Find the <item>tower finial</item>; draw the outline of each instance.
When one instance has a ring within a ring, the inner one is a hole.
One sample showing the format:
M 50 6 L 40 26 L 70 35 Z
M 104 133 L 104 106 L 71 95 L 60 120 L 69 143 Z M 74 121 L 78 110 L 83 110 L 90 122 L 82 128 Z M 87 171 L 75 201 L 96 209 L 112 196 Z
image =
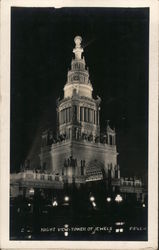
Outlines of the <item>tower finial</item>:
M 75 55 L 75 59 L 80 60 L 81 59 L 81 55 L 83 51 L 83 47 L 82 49 L 81 44 L 82 38 L 80 36 L 76 36 L 74 39 L 74 41 L 76 45 L 74 49 L 73 48 L 73 52 Z

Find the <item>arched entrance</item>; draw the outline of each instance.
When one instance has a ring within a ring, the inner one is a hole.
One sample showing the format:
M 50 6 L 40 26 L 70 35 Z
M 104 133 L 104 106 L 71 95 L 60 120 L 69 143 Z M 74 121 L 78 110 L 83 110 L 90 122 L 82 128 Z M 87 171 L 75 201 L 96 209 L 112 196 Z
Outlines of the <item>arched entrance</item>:
M 95 160 L 90 161 L 86 166 L 86 182 L 95 181 L 100 181 L 104 179 L 105 179 L 105 175 L 104 164 L 98 160 L 95 159 Z

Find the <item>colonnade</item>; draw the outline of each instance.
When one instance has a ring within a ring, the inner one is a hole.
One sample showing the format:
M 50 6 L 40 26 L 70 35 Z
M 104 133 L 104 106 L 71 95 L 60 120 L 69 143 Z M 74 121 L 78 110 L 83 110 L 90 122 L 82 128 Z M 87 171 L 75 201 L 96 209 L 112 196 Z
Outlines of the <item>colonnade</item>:
M 66 123 L 71 121 L 71 107 L 67 107 L 69 108 L 66 108 L 60 111 L 59 114 L 59 123 L 61 124 Z
M 79 107 L 75 105 L 74 104 L 73 108 L 69 107 L 64 109 L 59 112 L 59 124 L 62 124 L 70 122 L 73 120 L 79 120 L 77 121 L 92 123 L 96 125 L 99 125 L 99 110 L 95 110 L 87 107 Z

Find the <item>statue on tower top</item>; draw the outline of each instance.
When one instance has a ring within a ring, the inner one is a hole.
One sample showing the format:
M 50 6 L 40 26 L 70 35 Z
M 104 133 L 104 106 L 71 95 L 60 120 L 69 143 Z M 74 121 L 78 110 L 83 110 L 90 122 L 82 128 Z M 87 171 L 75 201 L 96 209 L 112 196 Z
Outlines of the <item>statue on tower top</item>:
M 74 39 L 75 45 L 76 43 L 76 48 L 77 48 L 81 47 L 81 43 L 82 39 L 80 36 L 76 36 Z
M 76 36 L 74 39 L 74 41 L 76 45 L 74 49 L 73 50 L 74 55 L 75 53 L 75 58 L 76 60 L 80 60 L 81 59 L 81 55 L 83 51 L 83 47 L 82 49 L 81 44 L 82 38 L 80 36 Z

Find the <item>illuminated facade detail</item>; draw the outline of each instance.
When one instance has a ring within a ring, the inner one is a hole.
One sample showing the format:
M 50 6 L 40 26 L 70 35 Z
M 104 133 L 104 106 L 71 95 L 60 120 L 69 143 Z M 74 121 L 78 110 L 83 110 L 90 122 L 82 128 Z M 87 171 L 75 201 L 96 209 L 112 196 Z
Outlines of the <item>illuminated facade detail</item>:
M 81 45 L 82 39 L 80 36 L 76 36 L 74 40 L 75 44 L 75 48 L 73 49 L 74 57 L 71 63 L 71 68 L 68 72 L 67 77 L 67 81 L 64 87 L 64 96 L 62 100 L 57 100 L 57 137 L 53 138 L 51 131 L 45 131 L 42 135 L 42 144 L 40 156 L 41 166 L 45 166 L 45 168 L 55 174 L 58 174 L 63 177 L 64 182 L 73 183 L 84 183 L 88 181 L 107 179 L 111 174 L 111 178 L 115 178 L 120 179 L 120 170 L 117 161 L 116 136 L 115 130 L 111 129 L 108 122 L 105 130 L 105 134 L 101 135 L 100 130 L 100 108 L 101 98 L 97 96 L 96 100 L 92 96 L 93 88 L 89 78 L 89 73 L 83 55 L 83 49 Z

